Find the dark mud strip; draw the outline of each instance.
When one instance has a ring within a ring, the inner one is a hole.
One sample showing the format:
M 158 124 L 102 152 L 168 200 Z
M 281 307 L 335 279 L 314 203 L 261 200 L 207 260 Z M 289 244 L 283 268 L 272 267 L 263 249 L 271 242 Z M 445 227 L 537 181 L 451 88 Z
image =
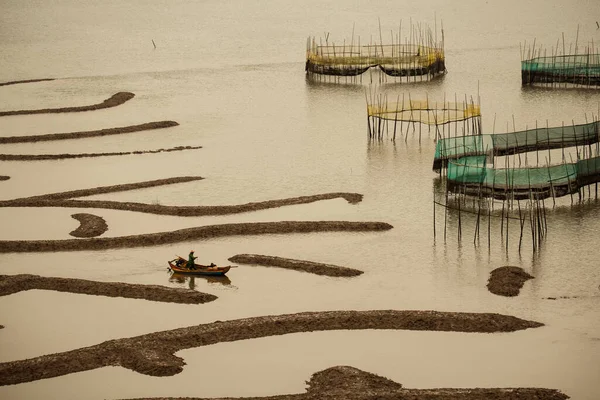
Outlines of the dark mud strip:
M 23 80 L 4 82 L 0 82 L 0 86 L 4 86 L 17 84 L 30 83 L 46 81 L 52 81 L 56 79 L 52 78 L 45 78 L 43 79 L 37 79 Z
M 543 299 L 547 299 L 550 300 L 565 299 L 575 299 L 580 297 L 578 296 L 560 296 L 558 297 L 547 297 Z
M 281 221 L 279 222 L 240 223 L 195 227 L 173 231 L 117 237 L 113 237 L 78 239 L 53 240 L 17 241 L 0 241 L 0 253 L 17 252 L 47 252 L 93 250 L 153 246 L 197 240 L 202 240 L 230 236 L 323 232 L 342 231 L 351 231 L 355 232 L 388 230 L 393 227 L 387 223 L 379 222 L 322 221 Z
M 488 290 L 492 293 L 498 295 L 510 297 L 517 296 L 520 292 L 520 290 L 525 282 L 530 279 L 534 279 L 534 277 L 525 272 L 522 268 L 511 266 L 504 266 L 491 271 L 487 286 Z
M 10 179 L 10 178 L 11 177 L 7 176 L 0 175 L 0 181 L 2 181 Z
M 107 341 L 94 346 L 18 361 L 0 363 L 0 385 L 6 385 L 34 381 L 107 366 L 121 366 L 143 374 L 154 376 L 170 376 L 182 372 L 185 361 L 174 354 L 180 350 L 226 342 L 303 332 L 339 330 L 384 329 L 442 331 L 484 333 L 507 332 L 543 326 L 539 323 L 505 315 L 485 313 L 456 313 L 429 311 L 416 311 L 378 310 L 374 311 L 343 311 L 309 312 L 285 315 L 257 317 L 198 325 L 128 338 Z
M 174 121 L 156 121 L 147 123 L 122 127 L 109 128 L 91 131 L 84 131 L 64 133 L 48 134 L 38 135 L 20 136 L 0 137 L 0 144 L 23 143 L 31 143 L 47 141 L 78 139 L 97 137 L 112 135 L 132 133 L 150 130 L 167 128 L 180 125 Z
M 158 153 L 179 151 L 200 149 L 203 146 L 178 146 L 173 148 L 153 150 L 140 150 L 129 152 L 118 152 L 96 153 L 63 154 L 44 154 L 36 155 L 14 154 L 0 154 L 0 161 L 29 161 L 54 160 L 100 157 L 111 156 L 136 155 L 147 154 L 154 154 Z
M 350 204 L 355 204 L 363 195 L 351 193 L 331 193 L 291 198 L 249 203 L 238 205 L 210 206 L 174 206 L 129 202 L 122 202 L 98 200 L 85 200 L 59 199 L 60 194 L 45 195 L 28 198 L 5 201 L 0 201 L 0 207 L 12 206 L 23 207 L 56 207 L 79 208 L 96 208 L 131 211 L 161 215 L 184 216 L 210 216 L 242 213 L 294 205 L 306 204 L 318 201 L 340 198 L 345 198 Z M 89 194 L 75 195 L 69 197 L 89 196 Z
M 291 394 L 265 397 L 237 398 L 237 400 L 322 400 L 326 399 L 363 400 L 393 400 L 481 400 L 485 399 L 492 400 L 564 400 L 570 398 L 557 390 L 551 389 L 529 388 L 490 388 L 482 389 L 478 388 L 470 389 L 406 389 L 400 384 L 389 379 L 348 366 L 336 366 L 313 374 L 310 380 L 305 383 L 309 386 L 304 394 Z M 187 398 L 187 400 L 226 400 L 214 398 Z M 175 398 L 153 398 L 153 400 L 175 400 Z
M 118 192 L 141 189 L 160 186 L 173 184 L 184 183 L 205 179 L 198 176 L 184 176 L 132 183 L 98 187 L 89 189 L 83 189 L 71 191 L 48 194 L 11 200 L 0 201 L 0 207 L 13 206 L 21 207 L 22 206 L 43 206 L 44 201 L 52 201 L 66 199 Z M 40 205 L 37 204 L 39 201 Z
M 42 109 L 9 111 L 0 112 L 0 116 L 25 115 L 37 114 L 58 113 L 81 112 L 109 108 L 121 105 L 130 100 L 135 96 L 133 93 L 127 92 L 119 92 L 100 103 L 92 105 L 84 106 Z
M 308 261 L 284 258 L 273 256 L 250 254 L 240 254 L 227 259 L 231 262 L 245 264 L 253 264 L 265 266 L 269 266 L 283 268 L 312 273 L 314 274 L 335 277 L 349 277 L 361 275 L 363 271 L 350 268 L 327 264 Z
M 72 217 L 80 222 L 80 226 L 75 230 L 70 232 L 70 235 L 75 237 L 84 238 L 96 237 L 99 236 L 108 230 L 108 227 L 105 220 L 101 217 L 92 214 L 84 213 L 71 214 Z
M 0 296 L 4 296 L 27 290 L 48 290 L 81 294 L 151 300 L 149 301 L 168 302 L 186 304 L 200 304 L 213 301 L 218 298 L 214 295 L 193 290 L 152 285 L 131 284 L 118 282 L 102 282 L 67 278 L 47 277 L 25 274 L 19 275 L 0 275 Z

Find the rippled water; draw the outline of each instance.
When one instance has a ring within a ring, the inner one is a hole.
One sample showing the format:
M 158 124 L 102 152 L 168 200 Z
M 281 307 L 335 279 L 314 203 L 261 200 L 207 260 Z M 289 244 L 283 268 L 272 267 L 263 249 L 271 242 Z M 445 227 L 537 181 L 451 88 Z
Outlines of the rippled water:
M 473 334 L 369 331 L 298 334 L 210 346 L 179 352 L 188 364 L 181 375 L 165 378 L 146 377 L 122 368 L 106 368 L 0 389 L 1 398 L 115 398 L 153 396 L 258 396 L 302 392 L 310 373 L 342 363 L 387 376 L 409 387 L 496 387 L 537 386 L 561 389 L 575 399 L 595 400 L 600 390 L 600 300 L 597 237 L 600 230 L 600 205 L 594 201 L 571 209 L 569 199 L 562 199 L 548 214 L 549 236 L 535 256 L 527 239 L 520 254 L 515 244 L 519 231 L 513 228 L 508 253 L 496 226 L 474 246 L 471 219 L 463 215 L 463 241 L 458 244 L 456 215 L 450 215 L 446 243 L 439 220 L 434 239 L 432 199 L 437 175 L 431 171 L 434 148 L 433 135 L 409 134 L 405 141 L 372 143 L 367 140 L 364 92 L 368 85 L 336 85 L 306 81 L 304 73 L 304 46 L 307 35 L 326 35 L 339 42 L 353 34 L 378 38 L 380 18 L 383 36 L 412 20 L 445 27 L 447 75 L 428 83 L 386 85 L 382 91 L 440 100 L 480 95 L 484 132 L 513 130 L 541 124 L 582 123 L 599 113 L 600 91 L 521 89 L 519 44 L 525 41 L 554 46 L 564 31 L 567 43 L 574 42 L 579 24 L 579 41 L 599 43 L 594 1 L 557 2 L 404 2 L 282 1 L 171 2 L 3 1 L 0 16 L 0 82 L 51 77 L 54 81 L 0 87 L 0 110 L 72 106 L 97 103 L 120 91 L 132 91 L 136 98 L 116 108 L 85 113 L 0 117 L 0 133 L 9 136 L 91 130 L 173 119 L 181 124 L 176 128 L 82 140 L 1 145 L 1 154 L 73 153 L 148 150 L 178 146 L 204 146 L 199 151 L 37 162 L 0 162 L 0 174 L 12 177 L 0 183 L 0 199 L 186 175 L 199 175 L 207 179 L 190 183 L 98 196 L 92 198 L 165 204 L 198 205 L 233 204 L 345 190 L 365 194 L 362 203 L 353 206 L 340 199 L 239 215 L 203 218 L 182 218 L 100 210 L 62 209 L 0 209 L 0 239 L 66 239 L 79 224 L 69 215 L 86 211 L 105 217 L 110 229 L 104 236 L 119 236 L 218 223 L 293 220 L 378 220 L 393 224 L 393 230 L 380 233 L 344 233 L 226 238 L 146 248 L 89 252 L 0 255 L 0 272 L 189 287 L 192 282 L 169 279 L 165 260 L 194 248 L 202 260 L 224 263 L 237 253 L 256 253 L 330 263 L 364 270 L 366 274 L 354 279 L 330 278 L 271 268 L 243 266 L 230 272 L 230 284 L 195 278 L 193 288 L 219 296 L 214 303 L 191 306 L 40 291 L 24 292 L 0 298 L 0 361 L 16 360 L 93 345 L 107 340 L 218 320 L 313 310 L 360 309 L 425 309 L 505 313 L 546 323 L 544 328 L 509 334 Z M 507 264 L 520 266 L 537 278 L 526 283 L 518 298 L 503 298 L 490 294 L 485 287 L 490 271 Z

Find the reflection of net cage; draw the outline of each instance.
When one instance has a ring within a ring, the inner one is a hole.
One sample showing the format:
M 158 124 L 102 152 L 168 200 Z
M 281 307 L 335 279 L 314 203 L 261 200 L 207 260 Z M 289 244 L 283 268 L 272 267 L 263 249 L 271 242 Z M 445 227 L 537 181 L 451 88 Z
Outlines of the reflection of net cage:
M 433 169 L 439 170 L 445 187 L 443 194 L 439 193 L 434 205 L 454 208 L 459 215 L 464 212 L 477 214 L 477 226 L 475 235 L 479 235 L 480 216 L 493 217 L 492 211 L 496 202 L 501 202 L 502 229 L 508 230 L 509 221 L 518 221 L 520 250 L 524 230 L 530 227 L 534 251 L 539 246 L 547 231 L 545 200 L 551 199 L 554 205 L 556 198 L 571 195 L 571 203 L 585 201 L 586 189 L 588 198 L 598 199 L 598 184 L 600 180 L 600 146 L 598 138 L 599 121 L 587 124 L 535 129 L 504 134 L 469 136 L 441 139 L 437 144 Z M 547 165 L 539 165 L 539 151 L 562 148 L 562 158 L 558 164 L 551 164 L 549 158 L 544 156 Z M 517 163 L 516 154 L 534 152 L 533 159 L 538 161 L 535 165 L 521 164 L 520 155 Z M 565 147 L 576 151 L 576 160 L 566 161 Z M 497 156 L 504 156 L 504 165 L 499 165 Z M 594 194 L 589 188 L 595 184 Z M 508 233 L 506 233 L 506 246 L 508 246 Z
M 559 55 L 560 49 L 558 42 L 556 48 L 551 48 L 551 55 L 547 56 L 546 50 L 541 48 L 530 48 L 526 57 L 524 53 L 524 49 L 522 49 L 521 60 L 521 67 L 522 85 L 562 86 L 573 85 L 591 87 L 600 87 L 600 53 L 593 43 L 585 47 L 581 50 L 575 43 L 574 54 L 567 54 L 563 38 L 562 54 Z M 570 53 L 573 46 L 569 46 Z
M 397 96 L 392 101 L 388 101 L 388 96 L 384 94 L 371 94 L 367 101 L 367 112 L 369 137 L 373 139 L 381 139 L 386 135 L 392 136 L 392 141 L 396 139 L 397 134 L 407 136 L 412 126 L 412 131 L 416 133 L 416 124 L 419 124 L 419 138 L 422 132 L 422 125 L 426 125 L 429 133 L 434 128 L 436 139 L 450 136 L 453 131 L 456 135 L 460 128 L 460 134 L 477 135 L 481 133 L 481 113 L 479 104 L 472 99 L 469 103 L 465 98 L 465 102 L 440 102 L 425 100 L 412 100 L 409 94 L 408 98 Z
M 311 37 L 307 38 L 305 71 L 310 77 L 320 80 L 330 77 L 338 78 L 343 77 L 354 82 L 360 76 L 372 67 L 377 67 L 384 75 L 398 81 L 406 80 L 407 81 L 428 80 L 438 75 L 446 72 L 443 44 L 443 29 L 441 43 L 435 43 L 431 30 L 411 27 L 411 39 L 406 39 L 404 43 L 401 42 L 400 31 L 396 37 L 396 43 L 386 44 L 360 44 L 360 37 L 355 43 L 353 37 L 349 44 L 337 45 L 328 41 Z

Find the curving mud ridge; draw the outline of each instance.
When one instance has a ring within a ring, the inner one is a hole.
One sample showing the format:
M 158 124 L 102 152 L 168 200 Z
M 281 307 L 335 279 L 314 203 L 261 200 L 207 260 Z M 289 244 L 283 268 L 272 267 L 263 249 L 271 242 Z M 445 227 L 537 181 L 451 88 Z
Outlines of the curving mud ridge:
M 17 84 L 30 83 L 46 81 L 52 81 L 56 79 L 52 78 L 45 78 L 43 79 L 37 79 L 21 80 L 5 82 L 0 82 L 0 86 L 4 86 Z
M 6 176 L 0 175 L 0 181 L 2 181 L 10 179 L 10 176 Z
M 513 266 L 505 266 L 496 269 L 491 272 L 487 287 L 491 293 L 502 296 L 511 297 L 519 295 L 521 289 L 526 281 L 530 279 L 534 279 L 534 277 L 525 272 L 522 268 Z
M 121 127 L 111 128 L 89 131 L 85 131 L 62 133 L 36 135 L 20 136 L 0 137 L 0 144 L 23 143 L 31 143 L 47 141 L 78 139 L 97 137 L 112 135 L 132 133 L 150 130 L 167 128 L 180 125 L 174 121 L 157 121 L 142 124 Z
M 76 229 L 70 232 L 70 235 L 75 237 L 84 238 L 96 237 L 99 236 L 108 230 L 108 227 L 104 218 L 92 214 L 84 213 L 71 214 L 72 217 L 80 222 L 80 226 Z
M 155 285 L 132 284 L 117 282 L 102 282 L 68 278 L 47 277 L 25 274 L 18 275 L 0 275 L 0 296 L 5 296 L 27 290 L 48 290 L 71 293 L 112 297 L 118 297 L 185 304 L 201 304 L 216 300 L 218 296 L 193 290 L 178 288 L 173 288 Z
M 0 385 L 16 384 L 109 366 L 121 366 L 149 376 L 171 376 L 181 372 L 186 362 L 174 354 L 180 350 L 225 342 L 302 332 L 338 330 L 385 329 L 442 331 L 482 333 L 507 332 L 543 326 L 541 323 L 523 320 L 512 316 L 487 313 L 467 313 L 405 310 L 377 310 L 373 311 L 340 311 L 310 312 L 273 316 L 265 316 L 204 324 L 121 339 L 111 340 L 89 347 L 24 360 L 0 363 Z
M 203 240 L 229 236 L 320 232 L 343 231 L 380 231 L 392 229 L 391 225 L 381 222 L 322 221 L 281 221 L 278 222 L 240 223 L 203 226 L 183 229 L 174 231 L 116 237 L 55 240 L 14 241 L 0 241 L 0 253 L 15 252 L 46 252 L 93 250 L 163 245 L 195 240 Z
M 267 266 L 283 268 L 312 273 L 318 275 L 322 275 L 334 277 L 347 277 L 358 276 L 365 272 L 358 270 L 334 265 L 301 260 L 262 255 L 250 254 L 240 254 L 227 259 L 231 262 L 245 264 L 255 264 L 263 266 Z
M 162 215 L 185 216 L 205 216 L 234 214 L 268 209 L 286 206 L 304 204 L 330 199 L 343 198 L 351 204 L 355 204 L 361 201 L 363 196 L 357 193 L 338 192 L 274 200 L 247 203 L 239 205 L 207 206 L 172 206 L 131 202 L 122 202 L 98 200 L 74 200 L 73 198 L 131 190 L 205 179 L 201 177 L 174 177 L 165 179 L 118 185 L 108 186 L 64 192 L 0 201 L 0 207 L 58 207 L 81 208 L 96 208 L 131 211 Z
M 82 197 L 140 189 L 180 183 L 185 183 L 205 179 L 198 176 L 183 176 L 124 184 L 105 186 L 88 189 L 82 189 L 71 191 L 40 195 L 31 197 L 0 201 L 0 207 L 16 206 L 17 207 L 39 207 L 46 206 L 44 202 L 50 202 L 78 197 Z
M 40 154 L 36 155 L 26 154 L 0 154 L 0 161 L 29 161 L 52 160 L 57 160 L 81 158 L 87 158 L 111 156 L 136 155 L 147 154 L 153 154 L 165 152 L 170 152 L 190 150 L 200 149 L 203 146 L 177 146 L 172 148 L 152 150 L 139 150 L 127 152 L 112 152 L 98 153 L 56 154 Z
M 121 105 L 130 100 L 135 96 L 133 93 L 127 92 L 119 92 L 100 103 L 92 105 L 71 107 L 53 108 L 26 110 L 6 111 L 0 112 L 0 117 L 4 116 L 21 115 L 56 113 L 81 112 L 109 108 Z
M 484 399 L 497 400 L 565 400 L 570 398 L 558 390 L 535 388 L 490 388 L 456 389 L 452 388 L 426 389 L 411 389 L 403 388 L 401 384 L 375 374 L 369 373 L 350 366 L 335 366 L 313 374 L 307 383 L 306 393 L 246 398 L 237 398 L 237 400 L 327 400 L 341 399 L 348 400 L 419 400 L 480 400 Z M 214 398 L 185 398 L 189 400 L 226 400 Z M 174 398 L 151 398 L 155 400 L 177 400 Z

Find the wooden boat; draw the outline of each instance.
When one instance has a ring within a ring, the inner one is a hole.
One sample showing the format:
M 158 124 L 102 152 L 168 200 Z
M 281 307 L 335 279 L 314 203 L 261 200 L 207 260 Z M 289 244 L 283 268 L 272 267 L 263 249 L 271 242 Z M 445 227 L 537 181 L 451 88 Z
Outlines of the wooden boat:
M 187 268 L 187 260 L 180 257 L 173 260 L 168 261 L 169 267 L 171 271 L 178 273 L 189 275 L 212 276 L 223 276 L 230 270 L 231 266 L 224 266 L 222 267 L 214 265 L 206 265 L 194 264 L 195 269 L 191 269 Z

